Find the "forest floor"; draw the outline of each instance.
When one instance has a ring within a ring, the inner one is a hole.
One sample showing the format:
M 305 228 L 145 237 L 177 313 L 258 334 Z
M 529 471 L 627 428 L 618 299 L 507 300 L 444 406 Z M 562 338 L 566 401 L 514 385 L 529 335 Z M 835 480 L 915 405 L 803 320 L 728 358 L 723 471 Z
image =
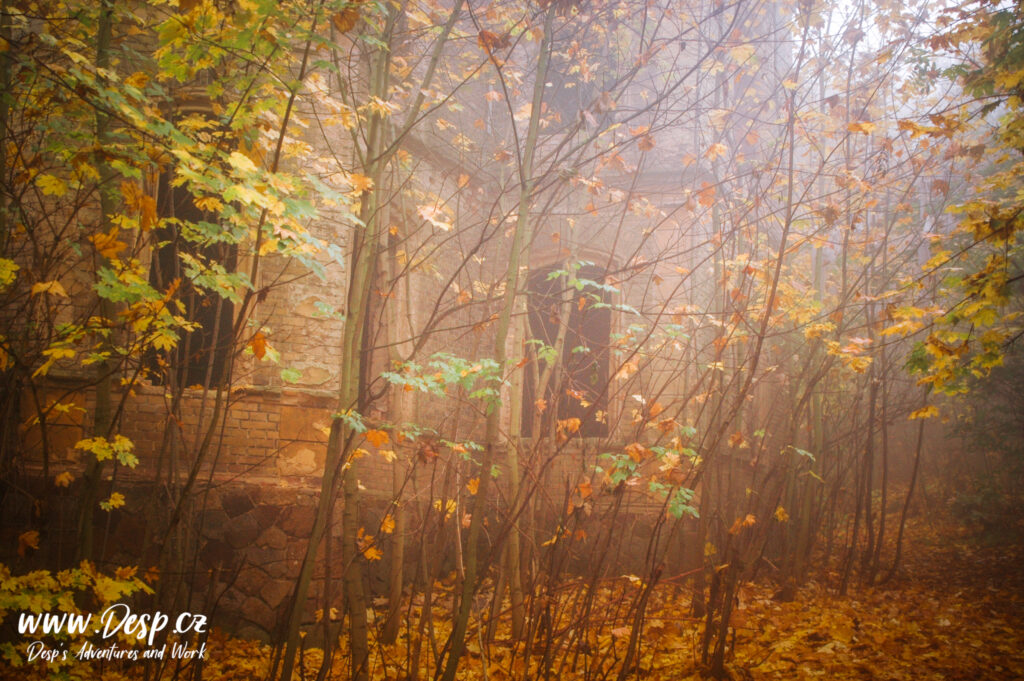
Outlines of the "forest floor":
M 908 521 L 902 566 L 896 577 L 872 588 L 852 580 L 846 596 L 837 595 L 839 571 L 820 571 L 787 602 L 772 599 L 777 587 L 759 583 L 742 586 L 732 620 L 735 632 L 727 668 L 734 680 L 802 679 L 956 681 L 1024 679 L 1024 513 L 1009 509 L 984 524 L 961 513 L 920 513 Z M 625 678 L 658 681 L 696 681 L 703 678 L 697 660 L 703 622 L 689 616 L 689 602 L 677 585 L 659 586 L 651 598 L 641 644 L 640 662 Z M 261 642 L 233 639 L 215 631 L 208 642 L 208 655 L 200 678 L 212 681 L 264 681 L 272 650 Z M 522 653 L 511 663 L 511 648 L 498 631 L 495 644 L 482 651 L 472 643 L 457 677 L 464 681 L 503 681 L 544 678 L 532 669 L 524 675 Z M 618 627 L 594 637 L 602 660 L 586 674 L 562 669 L 550 679 L 615 679 L 620 664 L 615 661 L 629 636 L 629 627 Z M 371 676 L 376 681 L 408 679 L 405 643 L 375 647 Z M 142 679 L 143 665 L 127 662 L 124 667 L 93 670 L 81 678 Z M 0 663 L 0 678 L 45 679 L 46 666 L 38 662 L 29 668 L 11 669 Z M 322 657 L 320 649 L 304 650 L 299 668 L 303 679 L 315 680 Z M 347 679 L 347 660 L 337 653 L 329 679 Z M 607 599 L 630 588 L 626 582 L 609 585 Z M 450 628 L 435 621 L 435 640 L 442 643 Z M 197 678 L 187 664 L 177 670 L 179 679 Z M 430 681 L 436 670 L 421 669 L 414 678 Z M 166 668 L 161 678 L 172 678 L 174 670 Z
M 948 517 L 917 517 L 908 523 L 904 562 L 898 576 L 880 587 L 852 586 L 846 598 L 837 596 L 834 589 L 812 583 L 801 590 L 793 602 L 779 604 L 765 597 L 766 591 L 755 596 L 746 608 L 747 624 L 739 630 L 734 668 L 739 678 L 766 679 L 869 679 L 878 681 L 931 680 L 959 681 L 1024 679 L 1024 520 L 1017 516 L 1009 525 L 987 531 Z M 838 582 L 838 575 L 833 573 L 827 581 Z
M 777 589 L 768 583 L 742 586 L 733 620 L 736 639 L 727 669 L 736 680 L 799 679 L 840 679 L 886 681 L 959 681 L 1024 679 L 1024 514 L 1004 513 L 986 526 L 946 513 L 920 514 L 908 521 L 902 566 L 896 577 L 872 588 L 852 580 L 846 596 L 837 596 L 838 570 L 822 574 L 799 589 L 793 601 L 779 602 L 772 597 Z M 694 681 L 704 678 L 696 662 L 703 622 L 689 617 L 688 604 L 672 586 L 653 595 L 644 631 L 640 664 L 626 678 L 639 680 Z M 472 645 L 458 678 L 475 681 L 543 678 L 534 672 L 523 676 L 521 661 L 508 666 L 499 645 L 485 666 L 478 647 Z M 232 647 L 216 645 L 206 678 L 232 678 L 233 665 L 219 666 L 217 658 Z M 319 650 L 307 652 L 306 678 L 314 679 L 321 658 Z M 374 679 L 408 679 L 407 673 L 378 665 Z M 601 636 L 602 644 L 624 647 L 628 632 L 613 630 L 611 637 Z M 564 670 L 551 679 L 583 679 L 585 675 Z M 589 675 L 594 679 L 616 678 L 617 669 Z M 347 660 L 336 659 L 334 668 L 343 679 Z M 418 679 L 432 679 L 432 671 L 421 670 Z M 448 628 L 439 623 L 437 635 L 442 639 Z M 242 673 L 233 679 L 263 678 Z M 395 650 L 395 658 L 403 658 L 404 652 Z M 256 656 L 265 659 L 265 647 Z

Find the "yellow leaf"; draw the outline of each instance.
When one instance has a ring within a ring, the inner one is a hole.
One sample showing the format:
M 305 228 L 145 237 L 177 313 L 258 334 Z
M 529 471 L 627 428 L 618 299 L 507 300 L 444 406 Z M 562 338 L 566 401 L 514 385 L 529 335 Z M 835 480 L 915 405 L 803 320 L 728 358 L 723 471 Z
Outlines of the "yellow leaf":
M 877 127 L 874 123 L 863 121 L 849 123 L 847 127 L 850 132 L 867 134 L 871 134 Z
M 347 179 L 349 184 L 352 188 L 351 193 L 352 193 L 358 196 L 372 189 L 374 185 L 373 180 L 370 178 L 360 174 L 354 173 L 349 175 Z
M 125 498 L 123 494 L 118 492 L 113 492 L 107 500 L 100 503 L 100 507 L 104 510 L 109 511 L 124 506 L 125 502 Z
M 223 207 L 223 203 L 218 198 L 210 196 L 206 196 L 202 197 L 194 198 L 194 203 L 201 211 L 212 213 L 217 213 L 221 211 Z
M 386 534 L 391 534 L 394 532 L 396 525 L 394 518 L 389 512 L 382 520 L 381 527 L 381 531 Z
M 12 283 L 16 277 L 16 273 L 20 268 L 14 261 L 4 258 L 0 258 L 0 287 L 4 287 Z
M 755 48 L 750 43 L 733 47 L 729 49 L 730 58 L 739 63 L 743 63 L 751 59 L 755 53 Z
M 937 407 L 933 405 L 928 405 L 913 412 L 908 416 L 908 420 L 933 418 L 939 415 L 939 411 Z
M 256 170 L 256 166 L 251 159 L 238 151 L 234 151 L 229 155 L 228 160 L 229 164 L 237 170 L 241 172 L 253 172 Z
M 467 482 L 466 487 L 470 494 L 471 495 L 476 495 L 478 491 L 480 479 L 478 478 L 472 478 Z
M 60 487 L 68 487 L 74 479 L 74 477 L 69 471 L 65 471 L 55 476 L 55 484 Z
M 271 238 L 264 241 L 260 244 L 258 252 L 259 256 L 263 256 L 276 251 L 279 243 L 279 240 Z
M 120 183 L 120 189 L 126 205 L 133 209 L 139 209 L 141 198 L 143 194 L 140 187 L 136 182 L 124 181 Z
M 44 195 L 60 197 L 67 193 L 68 189 L 67 184 L 61 179 L 49 174 L 43 174 L 36 177 L 35 182 Z
M 378 453 L 382 455 L 388 463 L 393 463 L 397 457 L 396 453 L 392 450 L 379 450 Z
M 36 295 L 40 293 L 48 293 L 48 294 L 66 298 L 69 296 L 59 281 L 54 280 L 52 281 L 35 283 L 31 289 L 31 294 Z
M 782 523 L 788 522 L 789 518 L 788 512 L 781 505 L 778 506 L 773 515 L 776 520 Z
M 137 71 L 124 79 L 124 84 L 133 87 L 141 89 L 145 87 L 150 81 L 150 75 L 143 71 Z

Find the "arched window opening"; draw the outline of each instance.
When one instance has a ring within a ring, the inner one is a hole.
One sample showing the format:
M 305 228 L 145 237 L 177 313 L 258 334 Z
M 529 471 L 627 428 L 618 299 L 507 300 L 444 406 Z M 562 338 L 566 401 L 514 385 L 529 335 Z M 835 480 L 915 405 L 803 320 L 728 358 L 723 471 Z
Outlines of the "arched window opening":
M 544 434 L 555 420 L 580 419 L 579 435 L 586 437 L 605 437 L 608 433 L 607 417 L 611 315 L 609 292 L 603 287 L 604 271 L 593 265 L 565 267 L 556 265 L 533 271 L 527 281 L 527 341 L 532 361 L 527 364 L 523 391 L 522 434 L 527 437 Z
M 182 256 L 199 262 L 218 263 L 228 272 L 234 271 L 237 259 L 237 244 L 199 238 L 198 233 L 186 239 L 185 232 L 201 224 L 210 225 L 217 219 L 197 206 L 191 193 L 185 186 L 173 186 L 170 172 L 163 172 L 159 178 L 157 192 L 157 213 L 159 217 L 176 219 L 154 230 L 154 244 L 149 281 L 157 290 L 166 291 L 172 286 L 178 286 L 175 298 L 183 303 L 185 318 L 200 325 L 194 331 L 184 333 L 173 350 L 153 358 L 154 382 L 161 383 L 172 374 L 179 385 L 199 385 L 208 387 L 219 384 L 225 377 L 231 357 L 234 315 L 234 304 L 219 294 L 201 289 L 190 282 Z

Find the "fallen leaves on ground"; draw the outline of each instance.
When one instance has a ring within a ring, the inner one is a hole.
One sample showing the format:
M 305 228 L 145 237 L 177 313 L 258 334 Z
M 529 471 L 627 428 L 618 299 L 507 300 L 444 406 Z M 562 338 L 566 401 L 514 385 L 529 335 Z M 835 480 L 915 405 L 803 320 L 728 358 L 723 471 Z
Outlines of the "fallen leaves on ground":
M 734 679 L 837 679 L 895 681 L 1024 679 L 1024 548 L 1019 540 L 982 544 L 973 528 L 920 515 L 909 523 L 905 566 L 895 578 L 878 586 L 852 586 L 848 597 L 837 596 L 838 570 L 806 583 L 788 603 L 773 599 L 774 587 L 768 583 L 743 585 L 733 615 L 728 670 Z M 642 579 L 626 576 L 599 585 L 596 602 L 601 606 L 590 627 L 562 631 L 553 650 L 545 650 L 542 628 L 527 652 L 525 642 L 510 639 L 507 613 L 496 625 L 493 641 L 488 645 L 479 621 L 489 608 L 481 606 L 471 625 L 466 657 L 457 677 L 465 681 L 540 678 L 546 653 L 555 679 L 603 678 L 617 675 L 634 627 L 629 604 L 643 586 Z M 640 641 L 639 659 L 626 678 L 679 681 L 704 679 L 698 661 L 704 621 L 690 616 L 688 591 L 673 583 L 659 585 L 651 595 Z M 420 619 L 425 606 L 421 592 L 404 609 L 411 617 L 395 645 L 377 645 L 371 635 L 371 678 L 379 680 L 406 679 L 410 650 L 419 650 L 419 678 L 432 678 L 436 672 L 432 651 L 442 647 L 451 627 L 454 580 L 436 583 L 432 597 L 434 619 Z M 256 641 L 235 639 L 215 630 L 208 642 L 203 678 L 242 681 L 265 679 L 272 654 L 270 646 Z M 296 678 L 315 680 L 323 657 L 321 627 L 306 633 L 298 660 Z M 328 679 L 348 679 L 348 664 L 342 639 Z M 99 679 L 137 679 L 143 667 L 129 665 L 119 670 L 105 669 Z M 44 678 L 45 666 L 36 663 L 29 674 L 0 666 L 0 678 Z M 382 626 L 387 602 L 380 598 L 382 607 L 372 612 L 371 629 Z M 569 609 L 554 596 L 552 621 L 558 628 L 559 609 Z M 1024 529 L 1024 522 L 1016 520 L 1015 537 Z M 579 591 L 566 588 L 565 602 Z

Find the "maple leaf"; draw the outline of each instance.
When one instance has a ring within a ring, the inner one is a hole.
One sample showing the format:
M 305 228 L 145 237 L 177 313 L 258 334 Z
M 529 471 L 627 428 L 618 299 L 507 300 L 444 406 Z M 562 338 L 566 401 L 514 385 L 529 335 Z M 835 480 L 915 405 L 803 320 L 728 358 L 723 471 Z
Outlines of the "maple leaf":
M 724 155 L 728 152 L 728 148 L 723 143 L 714 143 L 708 147 L 705 153 L 705 157 L 710 160 L 714 160 Z
M 36 550 L 39 546 L 39 532 L 36 530 L 29 530 L 19 535 L 18 540 L 18 547 L 17 551 L 20 556 L 25 556 L 29 550 Z
M 67 293 L 59 281 L 53 280 L 52 281 L 38 282 L 31 287 L 31 295 L 37 295 L 41 293 L 46 293 L 50 295 L 67 298 L 68 294 Z
M 267 343 L 266 338 L 262 332 L 257 332 L 250 341 L 249 347 L 257 359 L 263 359 L 266 353 Z
M 93 235 L 89 238 L 96 250 L 100 255 L 109 260 L 116 258 L 120 251 L 126 248 L 127 244 L 115 238 L 118 230 L 114 229 L 111 234 L 102 233 Z
M 351 193 L 357 196 L 361 196 L 365 192 L 369 191 L 373 188 L 374 184 L 372 179 L 366 176 L 356 173 L 348 175 L 347 180 L 351 188 Z
M 580 495 L 582 499 L 586 499 L 592 495 L 593 490 L 591 482 L 585 480 L 577 485 L 576 490 Z
M 365 439 L 373 446 L 378 448 L 390 441 L 389 435 L 386 431 L 375 429 L 369 429 L 364 434 Z
M 439 457 L 439 454 L 431 442 L 425 440 L 421 441 L 417 451 L 417 457 L 424 463 L 430 463 Z
M 438 206 L 426 204 L 417 207 L 417 212 L 419 216 L 432 225 L 443 231 L 451 231 L 453 226 L 450 220 Z
M 848 131 L 856 133 L 861 133 L 867 135 L 871 134 L 877 127 L 876 124 L 866 121 L 850 122 L 847 127 Z
M 928 405 L 914 411 L 908 416 L 908 420 L 917 419 L 926 419 L 935 417 L 939 415 L 939 409 L 934 405 Z
M 355 3 L 350 3 L 342 10 L 336 13 L 331 16 L 331 22 L 335 29 L 340 33 L 346 33 L 355 27 L 359 19 L 360 15 Z
M 470 479 L 466 484 L 466 487 L 470 495 L 476 495 L 478 492 L 480 480 L 478 477 Z
M 493 32 L 486 30 L 481 30 L 478 34 L 477 40 L 478 46 L 490 55 L 496 50 L 508 47 L 510 44 L 510 36 L 507 34 L 499 35 Z
M 35 182 L 44 195 L 51 196 L 60 197 L 67 193 L 68 187 L 64 181 L 52 175 L 46 174 L 42 174 L 36 177 Z
M 74 476 L 68 471 L 64 471 L 55 477 L 55 485 L 66 488 L 70 486 L 71 482 L 74 480 Z
M 113 492 L 107 500 L 101 501 L 99 505 L 103 510 L 108 511 L 125 506 L 125 498 L 123 494 L 119 492 Z
M 706 181 L 701 182 L 701 188 L 697 195 L 699 204 L 705 207 L 709 207 L 713 204 L 716 192 L 715 187 Z
M 138 570 L 138 566 L 123 566 L 116 569 L 114 573 L 115 578 L 122 580 L 128 580 L 134 578 Z
M 381 531 L 386 534 L 391 534 L 394 532 L 396 525 L 395 519 L 391 513 L 387 513 L 382 520 L 381 525 Z
M 557 421 L 557 427 L 559 431 L 570 433 L 574 433 L 578 432 L 581 425 L 580 419 L 575 417 Z
M 636 442 L 633 442 L 625 447 L 626 453 L 637 463 L 641 462 L 646 458 L 649 453 L 649 450 L 641 444 Z

